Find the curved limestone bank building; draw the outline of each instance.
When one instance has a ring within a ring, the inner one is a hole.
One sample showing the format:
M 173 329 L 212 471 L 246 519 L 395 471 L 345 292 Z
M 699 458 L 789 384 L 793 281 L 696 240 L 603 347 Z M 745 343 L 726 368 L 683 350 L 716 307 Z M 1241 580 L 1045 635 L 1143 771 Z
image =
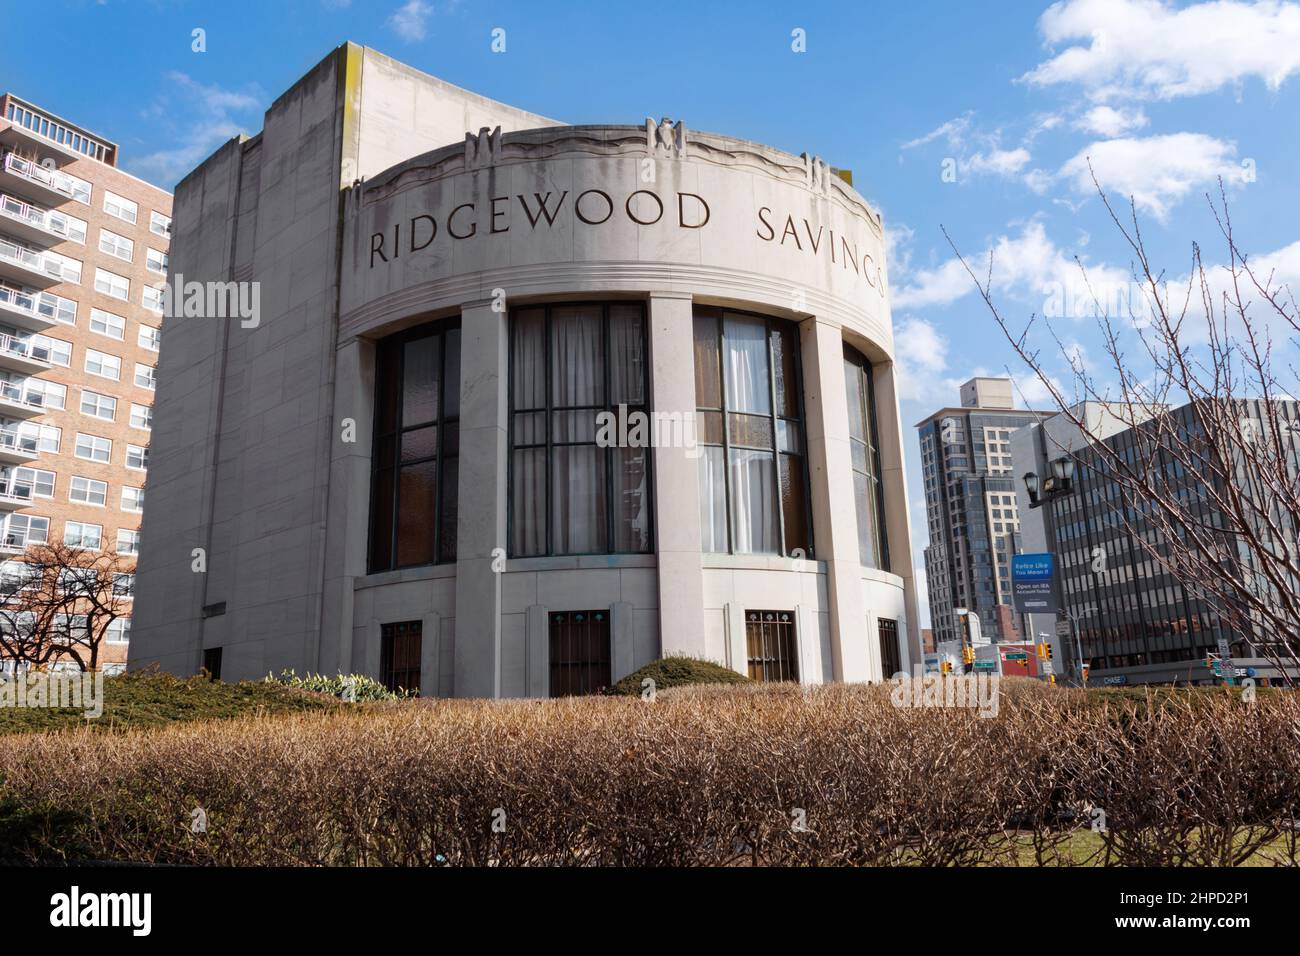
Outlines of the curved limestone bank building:
M 568 126 L 473 95 L 350 43 L 338 49 L 269 108 L 261 134 L 229 142 L 181 182 L 175 196 L 170 310 L 161 357 L 130 664 L 192 674 L 202 666 L 232 680 L 284 670 L 364 673 L 436 696 L 543 696 L 594 691 L 665 654 L 705 657 L 757 678 L 807 682 L 876 680 L 920 661 L 882 220 L 837 171 L 817 160 L 661 119 L 637 125 Z M 237 315 L 215 316 L 212 288 L 240 295 Z

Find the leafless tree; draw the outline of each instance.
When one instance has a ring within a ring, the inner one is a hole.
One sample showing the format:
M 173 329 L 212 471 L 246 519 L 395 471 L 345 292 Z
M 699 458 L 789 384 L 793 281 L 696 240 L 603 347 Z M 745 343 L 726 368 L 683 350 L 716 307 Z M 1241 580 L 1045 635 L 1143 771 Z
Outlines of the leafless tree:
M 1091 369 L 1062 335 L 1054 315 L 1033 315 L 1023 327 L 1007 318 L 993 299 L 993 262 L 982 279 L 954 247 L 1001 330 L 1068 421 L 1079 430 L 1088 447 L 1070 454 L 1114 483 L 1120 494 L 1099 504 L 1102 519 L 1122 527 L 1154 562 L 1214 611 L 1226 625 L 1294 682 L 1300 639 L 1300 486 L 1297 476 L 1300 429 L 1295 358 L 1300 322 L 1294 292 L 1267 270 L 1255 267 L 1235 239 L 1222 183 L 1218 198 L 1206 197 L 1221 237 L 1227 262 L 1206 265 L 1200 245 L 1193 242 L 1188 276 L 1172 280 L 1149 259 L 1134 203 L 1122 219 L 1098 184 L 1097 194 L 1132 254 L 1126 307 L 1117 310 L 1114 290 L 1098 288 L 1077 256 L 1080 280 L 1104 343 L 1104 360 Z M 1134 451 L 1116 448 L 1086 409 L 1091 401 L 1133 430 Z M 1070 369 L 1064 385 L 1051 374 L 1040 341 Z
M 115 621 L 130 614 L 130 569 L 119 554 L 56 543 L 31 546 L 20 561 L 11 562 L 0 577 L 0 660 L 13 662 L 19 667 L 40 669 L 62 661 L 74 664 L 84 671 L 98 669 L 101 646 Z

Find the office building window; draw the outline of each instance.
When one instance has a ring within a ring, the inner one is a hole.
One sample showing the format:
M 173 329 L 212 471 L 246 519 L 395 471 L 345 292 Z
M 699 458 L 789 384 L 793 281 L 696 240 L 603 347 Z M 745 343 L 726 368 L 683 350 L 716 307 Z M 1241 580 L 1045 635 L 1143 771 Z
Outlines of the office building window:
M 703 551 L 729 553 L 811 554 L 797 328 L 793 323 L 714 309 L 696 309 L 694 322 L 698 457 Z
M 383 624 L 381 630 L 381 682 L 390 690 L 396 692 L 404 690 L 419 694 L 421 674 L 422 621 L 404 622 Z
M 457 485 L 459 454 L 460 334 L 459 321 L 445 320 L 411 330 L 381 341 L 376 354 L 376 409 L 372 463 L 372 488 L 369 572 L 456 560 Z
M 599 693 L 611 684 L 611 665 L 609 613 L 606 609 L 555 613 L 550 614 L 549 641 L 549 692 L 551 697 L 559 697 Z
M 649 552 L 652 542 L 648 441 L 622 442 L 608 423 L 645 413 L 648 398 L 646 332 L 643 305 L 636 302 L 571 304 L 515 310 L 510 319 L 510 554 L 520 556 Z
M 799 670 L 797 660 L 797 641 L 793 611 L 752 610 L 746 612 L 745 628 L 748 662 L 748 676 L 755 681 L 799 681 Z

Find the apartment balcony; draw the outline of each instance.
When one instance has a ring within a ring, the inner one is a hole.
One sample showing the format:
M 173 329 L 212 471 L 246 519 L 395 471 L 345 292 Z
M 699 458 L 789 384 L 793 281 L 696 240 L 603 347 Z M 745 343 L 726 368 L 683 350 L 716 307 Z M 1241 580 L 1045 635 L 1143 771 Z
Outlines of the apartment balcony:
M 30 375 L 50 370 L 53 366 L 50 361 L 50 351 L 48 347 L 23 340 L 0 332 L 0 369 L 7 369 Z
M 0 555 L 11 556 L 18 556 L 22 555 L 26 552 L 27 542 L 24 536 L 6 534 L 0 537 Z
M 39 457 L 39 451 L 36 438 L 32 436 L 22 436 L 14 431 L 0 430 L 0 463 L 7 465 L 28 465 Z
M 18 509 L 30 506 L 32 502 L 32 487 L 30 483 L 20 482 L 11 475 L 0 479 L 0 513 L 8 513 Z
M 19 420 L 27 420 L 41 415 L 45 412 L 43 397 L 40 393 L 30 393 L 18 383 L 7 381 L 0 381 L 0 415 Z
M 43 301 L 39 293 L 23 292 L 0 284 L 0 320 L 9 325 L 34 331 L 44 331 L 56 324 L 54 306 Z
M 46 248 L 62 241 L 70 240 L 84 243 L 86 238 L 86 223 L 59 212 L 45 209 L 6 193 L 0 192 L 0 229 L 14 237 L 41 248 Z
M 28 248 L 0 234 L 0 278 L 41 289 L 45 289 L 67 280 L 62 262 L 43 252 Z M 8 220 L 0 216 L 0 231 L 7 230 Z
M 71 199 L 88 205 L 91 200 L 92 188 L 89 182 L 7 151 L 0 162 L 0 189 L 50 205 L 56 205 Z

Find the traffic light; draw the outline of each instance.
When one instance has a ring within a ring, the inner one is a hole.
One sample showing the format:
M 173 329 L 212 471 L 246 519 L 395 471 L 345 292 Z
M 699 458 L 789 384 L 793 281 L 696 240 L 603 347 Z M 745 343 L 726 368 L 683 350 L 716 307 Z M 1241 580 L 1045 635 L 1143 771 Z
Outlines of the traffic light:
M 975 659 L 975 653 L 973 648 L 969 646 L 963 646 L 963 660 L 965 664 L 970 665 L 974 663 Z
M 1048 659 L 1048 654 L 1047 645 L 1043 642 L 1039 642 L 1036 646 L 1036 654 L 1039 659 Z
M 946 659 L 941 662 L 941 673 L 945 675 L 951 674 L 952 670 L 952 662 Z
M 1056 685 L 1056 677 L 1054 673 L 1048 675 L 1048 679 L 1049 685 L 1054 686 Z
M 1053 650 L 1052 646 L 1050 642 L 1045 642 L 1044 644 L 1046 660 L 1051 661 L 1053 658 Z

